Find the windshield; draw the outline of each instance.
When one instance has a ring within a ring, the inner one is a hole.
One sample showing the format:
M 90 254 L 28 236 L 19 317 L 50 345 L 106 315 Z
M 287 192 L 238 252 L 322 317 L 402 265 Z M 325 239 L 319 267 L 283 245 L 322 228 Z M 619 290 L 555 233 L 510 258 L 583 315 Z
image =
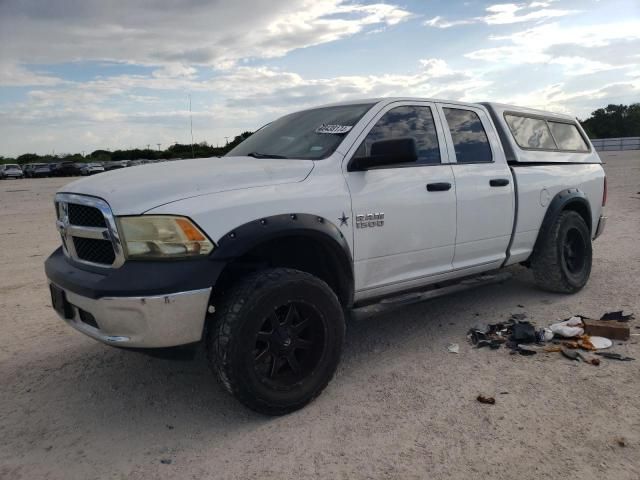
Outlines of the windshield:
M 6 167 L 4 168 L 9 169 L 20 169 L 19 165 L 15 164 L 8 164 L 4 166 Z
M 263 127 L 225 155 L 228 156 L 253 156 L 257 158 L 288 158 L 317 160 L 325 158 L 332 154 L 341 142 L 344 137 L 374 104 L 352 104 L 346 105 L 320 108 L 293 113 L 280 118 Z

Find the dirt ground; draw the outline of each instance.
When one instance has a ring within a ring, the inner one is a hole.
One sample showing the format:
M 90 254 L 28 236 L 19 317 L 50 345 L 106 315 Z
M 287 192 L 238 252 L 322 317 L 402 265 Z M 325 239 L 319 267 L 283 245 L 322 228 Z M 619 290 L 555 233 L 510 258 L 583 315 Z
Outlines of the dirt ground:
M 334 380 L 316 401 L 303 410 L 281 418 L 266 418 L 248 411 L 222 390 L 201 357 L 191 361 L 159 359 L 102 345 L 67 327 L 52 311 L 42 261 L 60 243 L 54 227 L 53 193 L 69 179 L 44 179 L 0 182 L 0 479 L 271 478 L 275 479 L 330 478 L 457 478 L 530 479 L 557 478 L 637 480 L 640 474 L 640 336 L 611 349 L 639 359 L 634 362 L 604 361 L 599 367 L 571 362 L 557 354 L 511 355 L 505 350 L 472 349 L 464 335 L 473 324 L 507 320 L 512 313 L 524 312 L 540 327 L 577 313 L 598 318 L 604 312 L 623 308 L 636 313 L 631 332 L 640 334 L 640 151 L 603 155 L 609 180 L 608 223 L 606 232 L 595 244 L 593 273 L 587 288 L 572 296 L 549 294 L 534 288 L 530 272 L 521 267 L 511 268 L 512 280 L 404 307 L 349 323 L 344 357 Z M 479 393 L 495 396 L 496 405 L 483 405 L 475 401 Z M 446 346 L 453 342 L 460 343 L 460 354 L 448 353 Z

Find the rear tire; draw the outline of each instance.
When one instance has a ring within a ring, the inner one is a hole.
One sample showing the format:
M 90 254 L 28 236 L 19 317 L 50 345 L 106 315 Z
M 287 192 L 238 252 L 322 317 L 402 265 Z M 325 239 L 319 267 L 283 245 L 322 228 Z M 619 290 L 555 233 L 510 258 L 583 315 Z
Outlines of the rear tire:
M 292 269 L 277 268 L 258 272 L 247 277 L 225 294 L 216 308 L 216 312 L 206 334 L 207 354 L 211 366 L 226 389 L 248 408 L 265 415 L 282 415 L 302 408 L 319 395 L 333 377 L 339 362 L 345 333 L 345 326 L 343 310 L 335 294 L 326 283 L 310 274 Z
M 565 293 L 574 293 L 582 289 L 589 279 L 592 263 L 592 251 L 591 234 L 583 218 L 576 211 L 562 211 L 551 227 L 544 233 L 531 261 L 531 266 L 536 284 L 542 289 L 554 292 Z

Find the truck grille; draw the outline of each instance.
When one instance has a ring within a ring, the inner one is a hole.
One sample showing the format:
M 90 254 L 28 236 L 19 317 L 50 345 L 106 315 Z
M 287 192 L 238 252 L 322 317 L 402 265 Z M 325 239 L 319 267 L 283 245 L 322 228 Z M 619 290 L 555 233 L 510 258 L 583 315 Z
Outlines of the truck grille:
M 114 217 L 108 204 L 103 200 L 97 198 L 74 194 L 66 194 L 62 193 L 56 195 L 57 226 L 61 236 L 64 252 L 69 258 L 79 262 L 99 266 L 116 268 L 124 263 L 124 256 L 118 234 Z
M 70 225 L 107 228 L 104 216 L 98 208 L 78 204 L 68 203 L 68 214 Z
M 111 241 L 107 240 L 100 240 L 73 236 L 73 241 L 76 253 L 79 259 L 94 263 L 110 265 L 115 261 L 115 255 Z

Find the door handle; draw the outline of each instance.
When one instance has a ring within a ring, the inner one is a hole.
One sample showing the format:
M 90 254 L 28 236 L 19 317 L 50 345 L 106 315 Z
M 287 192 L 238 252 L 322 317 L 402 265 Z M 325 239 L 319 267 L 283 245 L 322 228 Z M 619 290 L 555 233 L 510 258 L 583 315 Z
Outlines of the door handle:
M 451 183 L 445 182 L 440 182 L 436 183 L 430 183 L 426 185 L 426 187 L 429 192 L 440 191 L 447 191 L 451 189 Z
M 491 179 L 489 183 L 491 187 L 499 187 L 506 186 L 510 183 L 508 179 L 500 178 L 496 179 Z

